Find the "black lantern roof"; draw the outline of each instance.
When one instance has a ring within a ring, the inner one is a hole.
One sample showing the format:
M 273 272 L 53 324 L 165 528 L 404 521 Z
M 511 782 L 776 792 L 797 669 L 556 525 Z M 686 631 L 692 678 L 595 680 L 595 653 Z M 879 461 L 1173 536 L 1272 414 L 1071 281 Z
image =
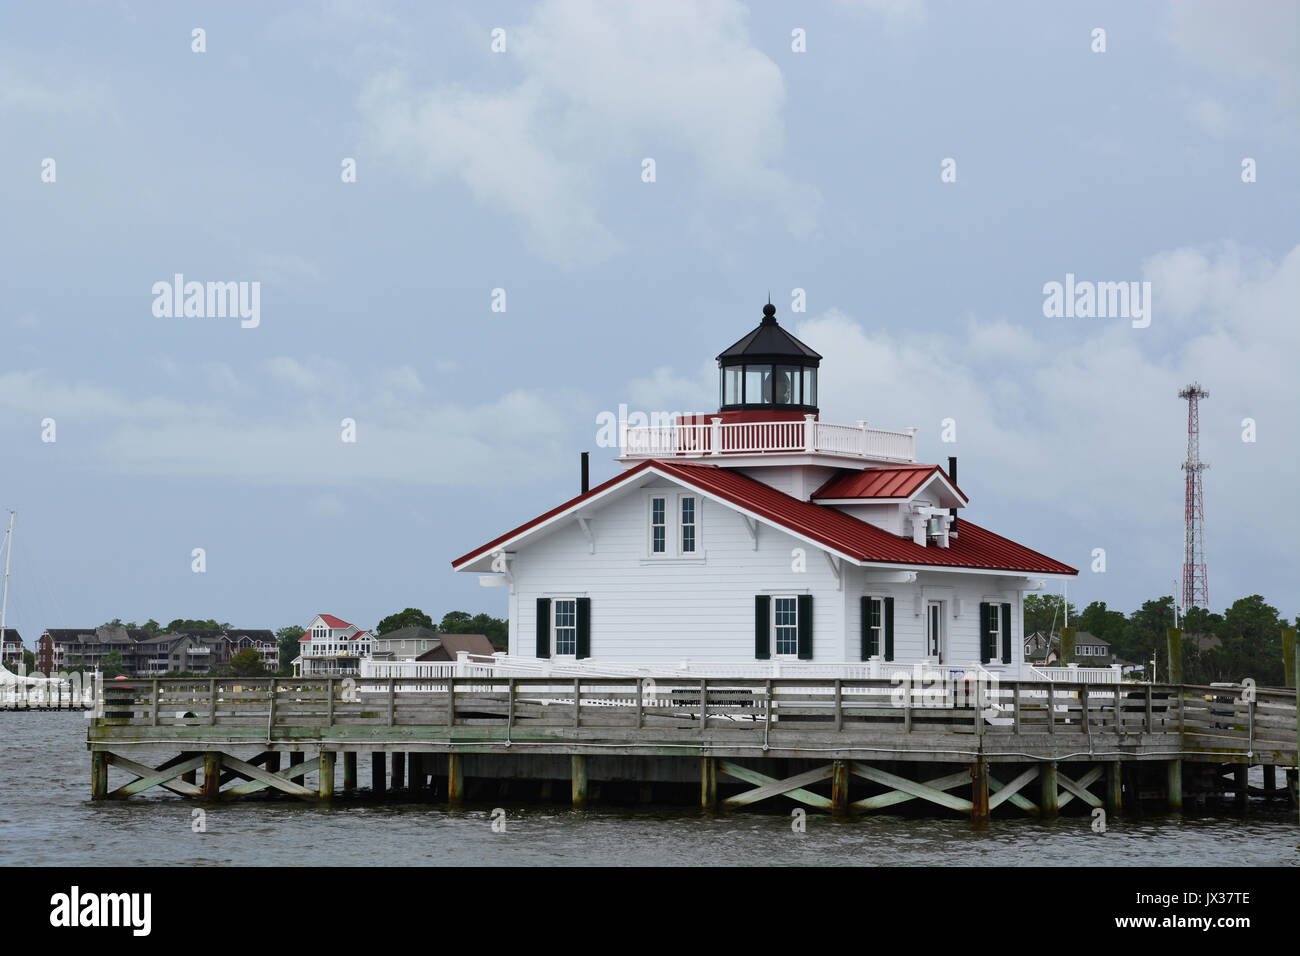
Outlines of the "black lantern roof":
M 778 325 L 775 317 L 776 307 L 769 302 L 763 309 L 763 318 L 761 324 L 718 356 L 719 365 L 727 366 L 761 362 L 767 362 L 816 367 L 823 357 Z

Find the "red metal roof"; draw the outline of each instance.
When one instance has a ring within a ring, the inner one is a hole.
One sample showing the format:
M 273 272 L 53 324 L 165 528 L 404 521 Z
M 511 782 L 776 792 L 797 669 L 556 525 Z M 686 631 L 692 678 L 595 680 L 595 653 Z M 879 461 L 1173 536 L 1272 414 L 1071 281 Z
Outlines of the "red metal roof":
M 939 465 L 908 465 L 904 466 L 885 466 L 845 471 L 832 477 L 811 496 L 815 500 L 893 498 L 908 498 L 926 484 L 937 471 L 947 482 L 947 477 Z M 967 500 L 965 495 L 957 489 L 963 500 Z
M 648 460 L 451 562 L 454 568 L 482 556 L 503 543 L 590 498 L 651 468 L 764 518 L 793 533 L 798 534 L 856 560 L 866 562 L 1013 571 L 1031 573 L 1078 574 L 1075 569 L 978 526 L 963 518 L 949 548 L 925 547 L 827 506 L 801 501 L 738 472 L 712 465 L 692 464 L 663 460 Z

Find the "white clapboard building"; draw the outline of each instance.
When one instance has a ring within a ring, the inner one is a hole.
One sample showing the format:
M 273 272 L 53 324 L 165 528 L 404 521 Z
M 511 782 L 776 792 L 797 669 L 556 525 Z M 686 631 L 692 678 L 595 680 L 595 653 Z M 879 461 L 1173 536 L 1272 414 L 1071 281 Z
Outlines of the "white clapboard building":
M 621 474 L 456 558 L 454 570 L 481 574 L 481 583 L 509 588 L 509 661 L 544 660 L 618 672 L 639 667 L 724 676 L 789 675 L 883 676 L 917 662 L 956 672 L 991 671 L 1005 678 L 1023 677 L 1022 596 L 1077 570 L 967 520 L 968 499 L 957 484 L 955 458 L 945 468 L 916 462 L 914 429 L 900 432 L 820 421 L 817 399 L 820 356 L 780 326 L 769 303 L 760 325 L 720 355 L 720 410 L 714 415 L 679 416 L 669 422 L 619 422 Z

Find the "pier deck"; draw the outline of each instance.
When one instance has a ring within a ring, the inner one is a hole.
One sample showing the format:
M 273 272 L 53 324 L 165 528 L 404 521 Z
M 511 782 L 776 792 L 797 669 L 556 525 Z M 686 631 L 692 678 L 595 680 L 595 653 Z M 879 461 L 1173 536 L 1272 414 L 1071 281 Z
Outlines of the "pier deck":
M 588 781 L 621 760 L 621 779 L 698 781 L 702 805 L 746 805 L 778 796 L 831 812 L 878 809 L 914 798 L 982 817 L 1005 801 L 1027 812 L 1053 812 L 1074 799 L 1093 806 L 1119 807 L 1132 766 L 1163 782 L 1169 805 L 1180 806 L 1184 763 L 1222 780 L 1225 766 L 1242 793 L 1245 768 L 1261 764 L 1272 782 L 1278 767 L 1297 767 L 1296 695 L 1294 690 L 1176 685 L 1118 685 L 1020 682 L 965 688 L 959 684 L 904 688 L 884 680 L 665 678 L 478 677 L 410 680 L 374 678 L 140 679 L 106 685 L 103 712 L 89 722 L 93 797 L 120 799 L 159 785 L 181 795 L 213 800 L 241 798 L 270 788 L 310 801 L 334 796 L 336 756 L 344 754 L 344 790 L 355 790 L 357 757 L 371 754 L 373 791 L 384 787 L 402 783 L 409 755 L 412 786 L 433 786 L 432 757 L 446 754 L 446 795 L 462 796 L 466 771 L 504 781 L 554 773 L 562 757 L 576 803 L 588 799 Z M 109 792 L 107 767 L 127 770 L 137 779 Z M 180 752 L 155 768 L 141 761 L 160 750 Z M 730 789 L 749 786 L 719 800 L 719 779 Z M 923 779 L 909 779 L 904 772 L 910 764 Z M 1269 795 L 1286 796 L 1274 783 Z

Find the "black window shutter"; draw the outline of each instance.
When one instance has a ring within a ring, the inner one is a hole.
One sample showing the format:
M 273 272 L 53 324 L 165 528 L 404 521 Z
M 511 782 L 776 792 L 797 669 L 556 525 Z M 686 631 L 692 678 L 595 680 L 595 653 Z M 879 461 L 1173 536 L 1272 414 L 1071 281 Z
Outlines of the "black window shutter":
M 1011 648 L 1011 603 L 1002 603 L 1001 609 L 1002 653 L 1002 662 L 1009 665 L 1012 661 Z
M 991 659 L 989 644 L 990 616 L 990 605 L 982 601 L 979 606 L 979 617 L 980 639 L 979 644 L 981 656 L 981 663 L 988 664 Z
M 797 619 L 798 623 L 797 644 L 797 657 L 801 660 L 813 660 L 813 632 L 812 595 L 806 594 L 797 596 Z
M 871 627 L 871 597 L 865 596 L 860 599 L 861 615 L 861 634 L 860 659 L 866 661 L 879 653 Z
M 576 659 L 590 658 L 590 614 L 591 602 L 589 598 L 578 598 L 576 602 L 577 607 L 576 622 Z
M 550 658 L 550 612 L 551 600 L 546 598 L 537 598 L 536 603 L 536 657 L 541 658 Z
M 755 658 L 759 660 L 770 660 L 770 595 L 757 595 L 755 599 Z
M 894 661 L 894 597 L 887 597 L 883 599 L 884 605 L 885 661 Z

